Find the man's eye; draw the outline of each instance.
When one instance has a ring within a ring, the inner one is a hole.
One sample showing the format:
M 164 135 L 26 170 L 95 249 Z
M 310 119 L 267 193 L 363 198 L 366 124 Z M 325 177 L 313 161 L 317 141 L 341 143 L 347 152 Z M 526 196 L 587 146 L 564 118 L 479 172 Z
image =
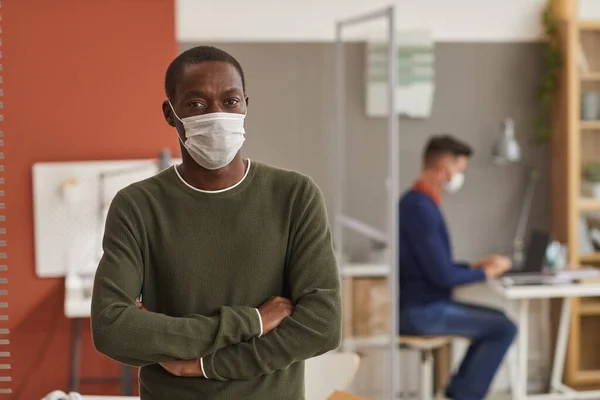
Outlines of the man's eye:
M 227 99 L 225 103 L 229 106 L 234 106 L 238 104 L 239 102 L 239 100 L 237 99 Z
M 203 107 L 203 104 L 200 102 L 196 101 L 195 102 L 191 102 L 190 101 L 189 106 L 196 108 Z

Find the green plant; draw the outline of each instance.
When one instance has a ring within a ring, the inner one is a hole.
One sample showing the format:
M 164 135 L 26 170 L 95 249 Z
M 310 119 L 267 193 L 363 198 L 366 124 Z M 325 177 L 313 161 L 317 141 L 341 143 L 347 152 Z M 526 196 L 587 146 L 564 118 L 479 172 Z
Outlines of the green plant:
M 594 182 L 595 183 L 600 182 L 600 163 L 595 162 L 597 163 L 590 162 L 584 166 L 583 173 L 583 175 L 584 179 L 590 182 Z
M 544 48 L 544 55 L 545 71 L 538 92 L 539 110 L 534 122 L 534 129 L 538 142 L 544 144 L 549 142 L 550 138 L 551 130 L 552 108 L 553 98 L 559 83 L 559 76 L 562 65 L 562 54 L 560 46 L 560 42 L 558 26 L 558 20 L 552 8 L 551 1 L 549 1 L 546 6 L 542 14 L 542 23 L 545 35 Z

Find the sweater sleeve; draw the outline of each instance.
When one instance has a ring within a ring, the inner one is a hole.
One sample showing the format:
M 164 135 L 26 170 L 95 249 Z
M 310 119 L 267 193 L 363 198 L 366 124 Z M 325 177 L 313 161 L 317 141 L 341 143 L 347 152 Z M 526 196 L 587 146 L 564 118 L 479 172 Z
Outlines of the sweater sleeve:
M 295 306 L 293 314 L 284 320 L 279 327 L 261 337 L 218 350 L 203 360 L 207 378 L 221 381 L 250 379 L 284 369 L 292 364 L 321 354 L 337 348 L 341 339 L 341 322 L 342 316 L 339 278 L 325 206 L 321 192 L 312 180 L 307 180 L 307 185 L 301 200 L 301 209 L 297 219 L 292 224 L 291 246 L 288 261 L 288 277 L 291 290 L 291 299 Z
M 404 214 L 400 224 L 406 235 L 420 266 L 428 279 L 437 286 L 444 288 L 448 288 L 484 280 L 486 275 L 482 269 L 463 268 L 467 265 L 454 264 L 450 254 L 444 247 L 444 243 L 439 226 L 439 218 L 424 205 L 419 204 L 409 213 Z
M 471 268 L 469 264 L 465 262 L 457 262 L 455 261 L 453 265 L 458 268 L 469 269 Z
M 216 316 L 189 315 L 185 317 L 173 317 L 153 312 L 139 310 L 134 303 L 141 291 L 143 280 L 143 253 L 140 239 L 142 235 L 140 227 L 142 223 L 136 217 L 132 204 L 125 193 L 119 192 L 112 202 L 108 213 L 103 241 L 103 255 L 96 273 L 92 298 L 91 320 L 93 341 L 98 351 L 119 362 L 136 366 L 142 366 L 175 359 L 198 359 L 223 347 L 249 340 L 261 334 L 261 322 L 254 307 L 222 307 Z

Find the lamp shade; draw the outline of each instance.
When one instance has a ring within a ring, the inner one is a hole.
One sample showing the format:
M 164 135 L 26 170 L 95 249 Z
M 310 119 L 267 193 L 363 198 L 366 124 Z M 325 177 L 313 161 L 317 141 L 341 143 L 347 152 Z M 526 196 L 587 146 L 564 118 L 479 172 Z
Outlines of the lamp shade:
M 492 149 L 492 155 L 495 163 L 502 165 L 510 163 L 515 163 L 520 161 L 522 157 L 520 146 L 515 136 L 514 123 L 511 119 L 505 119 L 502 131 L 496 140 Z

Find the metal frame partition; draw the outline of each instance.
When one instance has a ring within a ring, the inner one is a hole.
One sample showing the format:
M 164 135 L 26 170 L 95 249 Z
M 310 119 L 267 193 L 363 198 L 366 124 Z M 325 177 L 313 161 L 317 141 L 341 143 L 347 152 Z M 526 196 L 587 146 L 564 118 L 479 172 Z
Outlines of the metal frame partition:
M 340 263 L 340 273 L 342 277 L 354 276 L 345 272 L 343 263 L 344 229 L 350 229 L 367 237 L 385 241 L 390 251 L 389 267 L 383 275 L 388 277 L 390 300 L 390 324 L 389 337 L 383 344 L 389 347 L 389 372 L 386 384 L 388 388 L 389 399 L 394 399 L 399 392 L 400 369 L 398 348 L 399 290 L 399 275 L 397 264 L 399 253 L 398 243 L 399 225 L 398 207 L 399 193 L 399 139 L 398 116 L 396 111 L 397 63 L 397 36 L 395 8 L 392 4 L 387 8 L 337 22 L 336 27 L 336 73 L 335 86 L 337 155 L 336 160 L 336 189 L 334 231 L 337 256 Z M 388 127 L 388 163 L 387 186 L 387 232 L 382 233 L 344 214 L 345 185 L 345 151 L 346 137 L 345 114 L 345 56 L 343 34 L 344 28 L 379 19 L 386 19 L 388 23 L 388 63 L 387 67 Z M 349 347 L 343 340 L 343 347 Z M 375 340 L 372 345 L 378 345 Z

